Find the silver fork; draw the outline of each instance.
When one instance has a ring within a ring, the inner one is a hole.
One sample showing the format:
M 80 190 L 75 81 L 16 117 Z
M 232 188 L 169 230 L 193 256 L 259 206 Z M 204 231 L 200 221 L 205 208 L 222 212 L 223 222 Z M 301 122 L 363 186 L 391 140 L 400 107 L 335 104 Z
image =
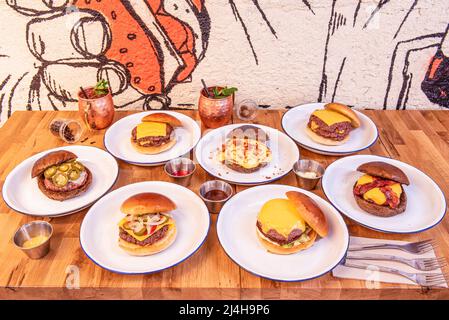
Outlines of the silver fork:
M 442 286 L 447 283 L 444 275 L 440 273 L 410 273 L 402 271 L 397 269 L 381 266 L 376 265 L 356 264 L 345 261 L 344 266 L 354 268 L 362 269 L 366 269 L 370 267 L 373 268 L 370 270 L 377 270 L 383 272 L 389 273 L 402 276 L 412 281 L 417 284 L 425 287 Z
M 408 259 L 392 255 L 370 254 L 355 254 L 351 252 L 347 254 L 346 259 L 355 260 L 366 260 L 389 261 L 396 261 L 410 266 L 418 270 L 425 271 L 430 271 L 435 270 L 439 268 L 445 267 L 447 264 L 445 258 L 428 258 Z
M 349 247 L 348 251 L 374 250 L 377 249 L 396 249 L 400 250 L 414 254 L 423 254 L 432 250 L 436 245 L 435 240 L 427 240 L 423 241 L 417 242 L 401 245 L 388 243 L 383 243 L 359 245 L 354 245 Z

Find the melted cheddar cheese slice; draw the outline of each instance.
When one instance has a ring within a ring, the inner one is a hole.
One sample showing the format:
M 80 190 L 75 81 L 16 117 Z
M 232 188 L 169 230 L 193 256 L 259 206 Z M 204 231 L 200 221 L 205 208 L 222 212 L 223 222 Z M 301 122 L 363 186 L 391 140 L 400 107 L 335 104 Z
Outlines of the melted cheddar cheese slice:
M 387 200 L 385 194 L 379 189 L 381 188 L 373 188 L 365 193 L 363 196 L 364 199 L 373 201 L 375 204 L 379 205 L 383 205 L 385 204 Z M 361 177 L 360 177 L 358 181 L 357 180 L 357 185 L 362 185 L 373 182 L 375 178 L 369 175 L 365 175 Z M 401 197 L 402 192 L 402 188 L 400 184 L 396 183 L 390 186 L 390 189 L 391 187 L 393 193 L 399 198 Z
M 149 137 L 166 136 L 167 132 L 167 130 L 166 123 L 150 122 L 144 122 L 137 125 L 137 139 L 143 138 L 145 137 Z
M 299 229 L 305 232 L 306 226 L 305 222 L 292 202 L 287 199 L 272 199 L 264 204 L 258 216 L 258 221 L 261 223 L 263 232 L 268 233 L 270 229 L 273 229 L 283 236 L 287 238 L 290 233 L 293 229 Z
M 135 234 L 134 233 L 132 230 L 126 229 L 122 226 L 127 222 L 128 222 L 128 220 L 125 216 L 119 223 L 119 227 L 120 227 L 126 232 L 137 240 L 139 241 L 143 241 L 159 230 L 166 225 L 168 225 L 171 227 L 174 223 L 172 219 L 167 219 L 167 221 L 157 226 L 157 227 L 153 233 L 151 234 L 139 236 Z
M 320 119 L 329 126 L 331 126 L 337 123 L 344 122 L 351 122 L 351 120 L 345 116 L 337 112 L 329 110 L 317 110 L 312 113 L 312 114 Z M 314 130 L 313 128 L 312 126 L 312 130 Z

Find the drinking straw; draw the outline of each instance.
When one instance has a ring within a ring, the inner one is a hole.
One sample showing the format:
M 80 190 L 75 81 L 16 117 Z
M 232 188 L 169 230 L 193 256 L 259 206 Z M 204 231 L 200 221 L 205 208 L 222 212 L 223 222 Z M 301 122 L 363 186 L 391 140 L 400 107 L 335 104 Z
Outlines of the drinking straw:
M 210 96 L 208 88 L 204 80 L 205 79 L 201 79 L 201 81 L 203 85 L 204 89 L 206 93 L 206 95 L 209 99 L 210 97 Z
M 86 92 L 82 86 L 80 86 L 80 88 L 82 92 L 84 95 L 85 99 L 88 99 L 89 98 Z

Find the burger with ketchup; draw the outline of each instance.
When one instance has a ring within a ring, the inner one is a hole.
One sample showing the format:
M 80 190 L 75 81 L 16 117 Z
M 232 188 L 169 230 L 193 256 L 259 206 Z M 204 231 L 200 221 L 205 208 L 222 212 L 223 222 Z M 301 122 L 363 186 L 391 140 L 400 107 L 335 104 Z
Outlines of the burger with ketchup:
M 362 165 L 357 168 L 358 171 L 364 173 L 354 185 L 353 193 L 358 206 L 363 210 L 374 215 L 384 217 L 390 217 L 402 213 L 406 210 L 407 202 L 407 197 L 402 185 L 409 185 L 410 183 L 408 178 L 402 170 L 390 164 L 382 162 L 370 162 Z
M 37 178 L 38 186 L 42 193 L 49 198 L 55 200 L 62 201 L 76 197 L 85 192 L 92 182 L 92 175 L 88 168 L 78 161 L 76 155 L 69 151 L 62 150 L 49 153 L 37 160 L 32 167 L 31 178 Z
M 272 199 L 264 204 L 258 215 L 256 224 L 258 240 L 270 253 L 286 255 L 295 253 L 308 248 L 312 246 L 318 237 L 326 237 L 328 233 L 328 224 L 325 216 L 316 203 L 309 197 L 305 194 L 293 191 L 286 192 L 287 199 L 283 198 Z
M 175 220 L 171 217 L 170 212 L 176 209 L 176 206 L 172 200 L 161 194 L 155 193 L 141 193 L 130 197 L 122 204 L 120 210 L 126 215 L 119 223 L 119 245 L 123 250 L 132 255 L 143 256 L 155 254 L 164 250 L 170 246 L 175 240 L 177 232 Z
M 175 117 L 167 113 L 153 113 L 142 118 L 141 123 L 136 126 L 132 131 L 131 136 L 131 142 L 134 148 L 139 152 L 145 154 L 157 154 L 170 149 L 176 144 L 176 138 L 174 130 L 177 127 L 182 127 L 182 122 Z
M 306 132 L 312 140 L 324 145 L 339 145 L 343 144 L 348 140 L 350 132 L 354 129 L 360 127 L 361 123 L 356 113 L 352 109 L 345 105 L 337 103 L 330 103 L 325 105 L 324 109 L 315 110 L 310 117 L 306 130 Z

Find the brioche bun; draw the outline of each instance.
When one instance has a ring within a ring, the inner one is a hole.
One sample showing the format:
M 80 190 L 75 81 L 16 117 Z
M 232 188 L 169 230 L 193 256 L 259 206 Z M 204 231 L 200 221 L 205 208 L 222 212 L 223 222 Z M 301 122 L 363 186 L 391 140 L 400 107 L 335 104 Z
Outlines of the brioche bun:
M 156 213 L 167 212 L 171 211 L 176 209 L 176 206 L 172 200 L 161 194 L 155 193 L 141 193 L 130 197 L 122 203 L 120 210 L 125 214 L 134 215 L 138 216 L 139 215 Z
M 175 241 L 177 233 L 176 224 L 172 224 L 169 229 L 165 236 L 161 239 L 153 244 L 144 246 L 137 245 L 126 241 L 119 237 L 119 246 L 130 255 L 139 256 L 146 256 L 150 255 L 155 254 L 164 250 L 167 248 Z
M 140 153 L 145 154 L 150 154 L 148 155 L 161 153 L 170 149 L 176 144 L 177 140 L 174 134 L 169 141 L 159 146 L 141 146 L 134 142 L 132 138 L 131 139 L 131 144 L 134 148 L 134 149 Z
M 287 198 L 294 204 L 298 211 L 301 216 L 305 221 L 313 230 L 317 232 L 320 237 L 326 237 L 328 233 L 328 225 L 326 217 L 322 211 L 315 202 L 315 201 L 308 196 L 302 193 L 294 191 L 290 191 L 286 193 Z
M 409 185 L 410 181 L 404 172 L 400 169 L 390 164 L 384 162 L 376 161 L 374 162 L 370 162 L 360 165 L 357 169 L 357 171 L 370 175 L 390 180 L 397 182 L 401 184 Z
M 180 120 L 173 116 L 167 113 L 163 113 L 162 112 L 158 113 L 153 113 L 146 116 L 140 121 L 145 122 L 155 122 L 166 123 L 172 126 L 173 127 L 180 127 L 182 126 L 182 122 Z
M 75 154 L 69 151 L 63 150 L 58 150 L 60 151 L 55 151 L 48 153 L 42 157 L 37 160 L 33 165 L 31 173 L 31 177 L 34 178 L 40 175 L 48 168 L 52 166 L 60 164 L 78 158 Z
M 349 140 L 349 136 L 346 136 L 343 140 L 339 141 L 328 139 L 319 135 L 314 132 L 308 127 L 306 127 L 306 132 L 309 137 L 314 141 L 318 143 L 323 145 L 334 146 L 342 145 L 344 144 Z
M 346 105 L 338 103 L 327 103 L 324 108 L 328 110 L 331 110 L 339 113 L 345 116 L 351 120 L 351 125 L 355 128 L 361 127 L 361 123 L 359 118 L 355 112 L 349 107 Z
M 259 230 L 257 228 L 257 235 L 260 242 L 264 247 L 267 251 L 275 254 L 286 255 L 292 254 L 309 248 L 313 245 L 315 241 L 317 236 L 316 232 L 312 230 L 309 235 L 310 236 L 310 240 L 306 242 L 300 244 L 289 248 L 286 248 L 268 241 L 262 236 L 261 235 Z

